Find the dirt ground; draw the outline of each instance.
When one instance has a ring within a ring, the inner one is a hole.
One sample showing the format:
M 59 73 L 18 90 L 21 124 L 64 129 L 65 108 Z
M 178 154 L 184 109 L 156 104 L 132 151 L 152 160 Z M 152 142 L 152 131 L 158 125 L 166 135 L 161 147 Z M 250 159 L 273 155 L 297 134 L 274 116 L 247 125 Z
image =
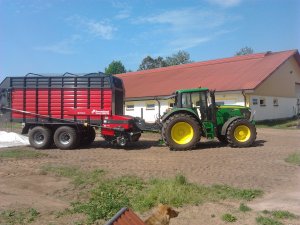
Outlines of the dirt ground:
M 300 216 L 300 167 L 287 163 L 283 160 L 291 153 L 300 152 L 300 130 L 258 129 L 258 136 L 254 147 L 241 149 L 227 147 L 216 141 L 203 140 L 195 150 L 183 152 L 174 152 L 165 147 L 158 145 L 159 134 L 144 134 L 140 142 L 131 145 L 125 149 L 113 149 L 99 138 L 89 149 L 83 149 L 64 151 L 53 149 L 44 151 L 50 156 L 34 159 L 0 159 L 0 210 L 34 207 L 42 214 L 34 224 L 74 224 L 77 218 L 70 216 L 62 221 L 52 216 L 51 212 L 66 209 L 72 200 L 67 195 L 68 190 L 71 186 L 70 179 L 41 174 L 41 167 L 49 164 L 78 166 L 83 169 L 91 170 L 96 169 L 103 169 L 113 176 L 118 176 L 127 174 L 139 176 L 143 178 L 158 177 L 170 177 L 180 173 L 184 174 L 190 182 L 206 185 L 217 184 L 225 184 L 242 188 L 254 188 L 263 190 L 266 194 L 262 197 L 246 204 L 254 210 L 244 214 L 238 210 L 240 202 L 236 201 L 228 201 L 203 204 L 199 206 L 189 206 L 178 209 L 180 212 L 179 216 L 171 221 L 171 225 L 195 225 L 226 224 L 219 217 L 225 213 L 231 213 L 237 216 L 238 220 L 235 224 L 256 224 L 255 219 L 262 210 L 287 210 Z M 286 224 L 300 224 L 300 220 L 288 220 Z M 65 190 L 67 196 L 57 195 Z M 32 149 L 26 147 L 22 149 Z

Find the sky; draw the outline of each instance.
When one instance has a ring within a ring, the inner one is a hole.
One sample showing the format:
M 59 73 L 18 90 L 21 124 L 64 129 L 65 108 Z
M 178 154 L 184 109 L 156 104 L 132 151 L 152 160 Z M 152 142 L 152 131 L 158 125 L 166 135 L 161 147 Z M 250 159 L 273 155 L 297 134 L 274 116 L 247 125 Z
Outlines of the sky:
M 255 52 L 278 51 L 293 49 L 300 49 L 300 0 L 158 0 L 59 0 L 0 0 L 0 81 L 7 76 L 21 76 L 30 72 L 39 73 L 62 73 L 66 72 L 79 73 L 102 71 L 114 60 L 121 60 L 127 70 L 136 70 L 144 57 L 148 55 L 155 57 L 160 56 L 164 57 L 169 56 L 181 50 L 189 51 L 192 61 L 202 61 L 233 56 L 241 48 L 247 46 L 253 48 Z

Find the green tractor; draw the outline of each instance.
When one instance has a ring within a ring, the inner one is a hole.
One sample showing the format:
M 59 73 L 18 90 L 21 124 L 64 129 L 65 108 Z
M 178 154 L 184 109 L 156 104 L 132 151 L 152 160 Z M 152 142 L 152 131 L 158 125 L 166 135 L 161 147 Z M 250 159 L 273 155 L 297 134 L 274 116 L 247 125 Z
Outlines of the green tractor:
M 171 150 L 188 150 L 194 148 L 197 143 L 199 143 L 201 136 L 211 139 L 217 137 L 222 142 L 228 144 L 233 147 L 247 147 L 252 145 L 256 138 L 256 130 L 251 112 L 248 107 L 238 106 L 220 106 L 216 105 L 214 92 L 206 88 L 197 88 L 193 89 L 179 90 L 172 96 L 175 100 L 174 107 L 163 115 L 161 119 L 162 127 L 162 137 L 167 146 L 169 146 Z

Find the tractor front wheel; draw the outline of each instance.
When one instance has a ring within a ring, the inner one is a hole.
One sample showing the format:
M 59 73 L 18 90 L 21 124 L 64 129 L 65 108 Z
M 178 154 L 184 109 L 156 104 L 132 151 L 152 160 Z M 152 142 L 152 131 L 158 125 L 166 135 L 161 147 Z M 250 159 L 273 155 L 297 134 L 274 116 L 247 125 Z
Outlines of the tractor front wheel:
M 240 119 L 233 121 L 229 126 L 227 132 L 227 139 L 229 143 L 232 147 L 237 147 L 241 148 L 242 147 L 248 147 L 252 145 L 256 139 L 256 129 L 254 125 L 247 120 L 245 119 Z
M 193 116 L 186 114 L 175 114 L 167 119 L 163 125 L 162 130 L 162 135 L 163 139 L 167 146 L 169 146 L 171 150 L 189 150 L 195 147 L 195 146 L 200 140 L 201 133 L 200 130 L 200 126 L 198 122 Z

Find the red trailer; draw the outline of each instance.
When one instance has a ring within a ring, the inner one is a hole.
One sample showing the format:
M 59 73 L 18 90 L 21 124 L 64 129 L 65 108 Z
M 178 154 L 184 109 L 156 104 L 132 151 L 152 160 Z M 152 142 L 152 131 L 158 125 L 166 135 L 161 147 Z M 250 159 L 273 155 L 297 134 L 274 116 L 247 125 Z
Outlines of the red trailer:
M 54 142 L 57 147 L 61 149 L 72 149 L 84 144 L 89 144 L 93 142 L 95 138 L 95 129 L 99 128 L 104 139 L 110 142 L 124 146 L 128 142 L 133 142 L 138 140 L 141 135 L 141 131 L 137 126 L 137 121 L 132 117 L 123 115 L 124 96 L 125 92 L 122 80 L 116 77 L 99 73 L 93 73 L 80 76 L 68 73 L 61 76 L 45 76 L 30 73 L 23 77 L 8 77 L 4 79 L 0 85 L 0 108 L 2 117 L 11 122 L 21 122 L 23 126 L 22 134 L 28 134 L 30 143 L 34 148 L 41 149 L 50 147 Z

